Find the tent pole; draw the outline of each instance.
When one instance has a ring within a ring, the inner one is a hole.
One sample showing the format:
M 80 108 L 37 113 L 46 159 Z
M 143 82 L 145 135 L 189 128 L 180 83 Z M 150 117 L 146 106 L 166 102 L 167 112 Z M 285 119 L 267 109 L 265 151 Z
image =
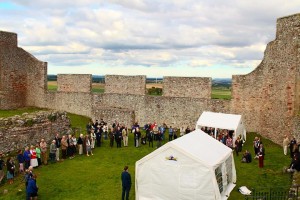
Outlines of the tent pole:
M 216 135 L 217 131 L 217 128 L 215 128 L 214 133 L 215 131 L 214 136 L 215 134 L 215 139 L 217 139 Z

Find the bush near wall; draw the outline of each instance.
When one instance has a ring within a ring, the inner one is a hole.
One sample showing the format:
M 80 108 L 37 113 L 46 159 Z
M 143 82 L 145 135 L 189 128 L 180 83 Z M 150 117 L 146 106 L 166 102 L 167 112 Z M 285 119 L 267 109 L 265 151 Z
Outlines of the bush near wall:
M 150 95 L 162 95 L 162 88 L 159 88 L 153 87 L 148 89 L 147 90 L 147 94 Z

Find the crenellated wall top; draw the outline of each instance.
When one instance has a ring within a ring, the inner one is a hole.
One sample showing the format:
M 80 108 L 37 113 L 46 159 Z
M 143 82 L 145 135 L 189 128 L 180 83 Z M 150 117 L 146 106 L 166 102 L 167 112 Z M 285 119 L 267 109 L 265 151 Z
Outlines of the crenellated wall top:
M 17 34 L 15 33 L 10 32 L 0 31 L 0 44 L 3 45 L 10 45 L 17 46 Z

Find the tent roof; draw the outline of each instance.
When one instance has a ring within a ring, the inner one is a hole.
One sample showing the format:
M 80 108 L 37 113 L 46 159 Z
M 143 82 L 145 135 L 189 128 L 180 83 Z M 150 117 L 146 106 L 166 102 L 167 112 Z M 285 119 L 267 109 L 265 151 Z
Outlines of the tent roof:
M 186 154 L 186 155 L 198 160 L 207 166 L 210 166 L 214 168 L 225 161 L 231 154 L 232 150 L 220 142 L 210 136 L 204 132 L 200 130 L 196 130 L 190 133 L 165 144 L 165 145 L 151 153 L 146 156 L 136 163 L 140 163 L 147 160 L 163 151 L 167 148 L 173 147 L 173 148 Z
M 218 128 L 232 130 L 236 130 L 239 125 L 239 124 L 241 121 L 242 116 L 241 115 L 231 114 L 220 113 L 208 112 L 203 112 L 199 119 L 198 118 L 197 125 L 198 125 L 202 126 Z

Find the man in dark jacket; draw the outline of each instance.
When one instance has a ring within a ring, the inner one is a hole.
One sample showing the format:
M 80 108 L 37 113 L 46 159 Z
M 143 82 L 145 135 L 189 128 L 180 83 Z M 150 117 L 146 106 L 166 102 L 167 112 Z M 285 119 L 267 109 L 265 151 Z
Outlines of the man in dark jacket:
M 126 194 L 126 200 L 130 199 L 129 198 L 129 193 L 131 186 L 131 177 L 128 171 L 128 166 L 126 166 L 125 165 L 124 170 L 121 175 L 122 185 L 122 200 L 124 200 Z
M 36 175 L 33 175 L 30 179 L 29 177 L 28 184 L 26 189 L 27 195 L 27 199 L 37 199 L 38 188 L 36 184 Z

